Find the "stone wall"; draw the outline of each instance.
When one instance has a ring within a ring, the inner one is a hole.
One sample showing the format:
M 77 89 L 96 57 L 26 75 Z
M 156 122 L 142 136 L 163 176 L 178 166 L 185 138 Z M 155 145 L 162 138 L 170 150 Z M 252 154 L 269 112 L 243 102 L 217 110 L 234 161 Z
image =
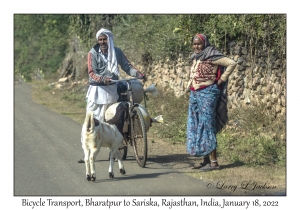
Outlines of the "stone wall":
M 276 56 L 263 49 L 256 49 L 245 46 L 245 44 L 239 44 L 234 42 L 228 43 L 229 52 L 227 56 L 237 62 L 238 64 L 236 68 L 230 76 L 228 80 L 228 108 L 231 109 L 236 107 L 253 105 L 262 102 L 277 115 L 286 115 L 286 64 L 285 55 Z M 136 66 L 141 70 L 145 72 L 148 76 L 148 80 L 145 84 L 145 87 L 153 83 L 158 87 L 171 88 L 174 92 L 175 96 L 179 97 L 185 93 L 187 84 L 189 77 L 188 73 L 190 68 L 189 60 L 180 55 L 178 60 L 174 61 L 171 61 L 167 58 L 158 62 L 149 64 L 148 66 Z

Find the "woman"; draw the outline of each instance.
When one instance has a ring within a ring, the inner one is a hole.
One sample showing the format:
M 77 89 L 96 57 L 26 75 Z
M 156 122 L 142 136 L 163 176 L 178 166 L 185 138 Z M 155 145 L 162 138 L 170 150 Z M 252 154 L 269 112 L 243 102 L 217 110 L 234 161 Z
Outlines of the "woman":
M 217 131 L 216 122 L 217 105 L 221 94 L 221 85 L 226 82 L 229 76 L 233 71 L 237 65 L 236 62 L 226 57 L 211 45 L 207 37 L 203 34 L 196 34 L 192 40 L 192 47 L 194 51 L 191 57 L 192 61 L 193 61 L 190 72 L 190 80 L 187 87 L 190 91 L 190 96 L 188 112 L 187 133 L 187 150 L 190 155 L 195 156 L 204 156 L 204 161 L 198 166 L 194 166 L 193 168 L 199 168 L 203 171 L 219 169 L 219 165 L 217 161 L 216 152 L 217 142 L 216 135 Z M 222 74 L 222 66 L 228 67 Z M 211 161 L 209 155 L 209 154 L 211 154 Z

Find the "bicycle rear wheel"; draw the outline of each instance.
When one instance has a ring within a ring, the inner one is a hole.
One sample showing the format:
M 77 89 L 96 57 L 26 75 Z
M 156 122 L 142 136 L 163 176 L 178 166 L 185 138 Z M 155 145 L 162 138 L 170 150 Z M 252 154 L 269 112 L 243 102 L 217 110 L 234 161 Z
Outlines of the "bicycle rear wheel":
M 144 168 L 147 160 L 147 136 L 146 132 L 144 119 L 142 114 L 138 107 L 134 107 L 133 112 L 134 113 L 132 119 L 132 132 L 133 146 L 135 157 L 139 166 Z

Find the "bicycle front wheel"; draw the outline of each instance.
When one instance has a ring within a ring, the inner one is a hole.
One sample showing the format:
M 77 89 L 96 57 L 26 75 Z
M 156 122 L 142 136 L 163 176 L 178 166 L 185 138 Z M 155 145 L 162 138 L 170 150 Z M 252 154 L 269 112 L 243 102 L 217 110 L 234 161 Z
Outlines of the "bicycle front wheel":
M 132 119 L 132 132 L 133 146 L 135 157 L 139 166 L 144 168 L 147 160 L 147 137 L 144 119 L 142 114 L 138 107 L 134 107 L 133 112 L 134 113 Z

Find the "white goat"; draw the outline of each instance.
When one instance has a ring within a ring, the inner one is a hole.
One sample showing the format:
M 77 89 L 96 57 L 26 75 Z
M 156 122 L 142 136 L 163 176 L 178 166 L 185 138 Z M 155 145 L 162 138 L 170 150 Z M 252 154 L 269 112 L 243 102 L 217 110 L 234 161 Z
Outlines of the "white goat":
M 123 176 L 125 173 L 125 171 L 120 152 L 117 150 L 122 146 L 123 137 L 121 133 L 120 133 L 115 125 L 107 124 L 109 123 L 99 122 L 99 125 L 95 126 L 93 113 L 94 112 L 90 111 L 86 113 L 86 117 L 82 129 L 81 137 L 82 147 L 83 148 L 85 157 L 84 157 L 86 168 L 86 177 L 88 181 L 95 181 L 96 177 L 95 167 L 95 163 L 96 157 L 100 150 L 100 147 L 107 147 L 111 150 L 110 154 L 109 177 L 114 178 L 113 168 L 114 166 L 114 158 L 118 159 L 118 161 L 120 172 Z

